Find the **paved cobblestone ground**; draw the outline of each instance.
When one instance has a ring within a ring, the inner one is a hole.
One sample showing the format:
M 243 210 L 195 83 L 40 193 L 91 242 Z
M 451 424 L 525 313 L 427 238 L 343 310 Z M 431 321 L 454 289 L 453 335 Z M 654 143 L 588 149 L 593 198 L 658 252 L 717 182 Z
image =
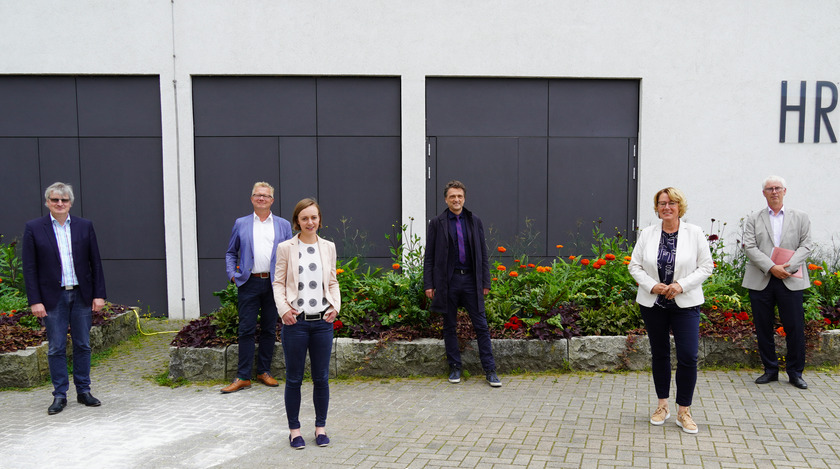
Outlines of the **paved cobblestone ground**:
M 763 386 L 753 385 L 754 371 L 701 371 L 692 412 L 701 429 L 698 435 L 684 434 L 674 423 L 674 416 L 662 427 L 652 427 L 647 420 L 656 403 L 650 373 L 582 373 L 530 376 L 501 376 L 504 387 L 492 390 L 477 376 L 453 386 L 441 378 L 356 380 L 333 380 L 328 430 L 333 445 L 326 448 L 315 447 L 310 384 L 305 384 L 301 418 L 308 446 L 303 452 L 289 449 L 282 389 L 259 386 L 230 395 L 219 394 L 220 384 L 196 384 L 170 389 L 145 378 L 166 370 L 170 334 L 138 338 L 122 345 L 92 369 L 93 393 L 104 405 L 90 409 L 76 403 L 72 385 L 67 409 L 55 416 L 47 416 L 51 386 L 45 385 L 32 390 L 0 392 L 0 468 L 84 467 L 89 468 L 334 467 L 390 468 L 428 467 L 605 467 L 840 468 L 840 410 L 837 405 L 840 374 L 805 370 L 810 389 L 802 392 L 783 381 Z M 180 325 L 153 320 L 143 328 L 177 329 Z

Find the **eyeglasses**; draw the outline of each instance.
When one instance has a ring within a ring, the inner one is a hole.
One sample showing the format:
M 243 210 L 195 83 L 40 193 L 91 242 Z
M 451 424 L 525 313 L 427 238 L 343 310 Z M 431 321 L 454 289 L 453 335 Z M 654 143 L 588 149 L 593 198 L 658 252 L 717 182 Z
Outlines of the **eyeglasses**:
M 253 194 L 252 197 L 256 199 L 273 199 L 273 196 L 269 195 L 259 194 Z
M 678 206 L 678 202 L 672 201 L 668 201 L 670 202 L 658 202 L 657 204 L 658 206 L 663 208 L 667 206 L 673 208 Z
M 772 193 L 781 192 L 785 190 L 785 188 L 783 187 L 776 186 L 774 187 L 764 188 L 764 191 L 768 193 Z
M 70 202 L 70 199 L 68 198 L 49 198 L 49 201 L 55 204 L 59 203 L 60 202 L 65 203 L 65 204 Z

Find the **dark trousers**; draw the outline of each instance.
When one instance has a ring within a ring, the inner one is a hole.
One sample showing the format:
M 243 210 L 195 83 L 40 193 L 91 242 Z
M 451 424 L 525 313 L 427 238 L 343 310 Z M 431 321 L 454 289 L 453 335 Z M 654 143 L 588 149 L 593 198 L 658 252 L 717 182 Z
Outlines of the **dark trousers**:
M 313 400 L 315 411 L 315 427 L 325 427 L 329 403 L 329 367 L 333 335 L 333 324 L 323 320 L 313 321 L 305 321 L 302 314 L 295 325 L 283 325 L 281 332 L 281 342 L 284 352 L 286 367 L 286 378 L 284 399 L 289 429 L 300 429 L 299 413 L 301 401 L 301 386 L 304 375 L 307 351 L 310 359 L 311 373 L 313 384 Z
M 252 368 L 255 350 L 255 335 L 258 316 L 260 324 L 259 349 L 259 355 L 257 361 L 257 374 L 269 372 L 276 339 L 275 335 L 278 316 L 270 278 L 250 277 L 238 290 L 239 325 L 238 334 L 239 353 L 237 377 L 243 380 L 250 380 L 252 376 Z
M 676 403 L 681 406 L 691 406 L 692 400 L 697 378 L 697 361 L 699 342 L 699 307 L 683 308 L 663 308 L 659 306 L 647 307 L 640 305 L 642 315 L 649 338 L 652 360 L 652 371 L 656 393 L 659 399 L 667 399 L 670 394 L 671 373 L 670 344 L 670 332 L 674 337 L 677 361 L 677 369 L 675 375 L 676 389 Z
M 455 272 L 448 287 L 447 310 L 443 316 L 443 333 L 447 360 L 450 366 L 461 368 L 462 364 L 457 335 L 457 307 L 463 307 L 467 310 L 475 332 L 479 350 L 480 361 L 485 372 L 495 371 L 496 367 L 493 356 L 489 330 L 485 314 L 478 300 L 475 282 L 474 273 L 463 273 Z
M 805 359 L 804 314 L 803 301 L 803 291 L 791 291 L 785 286 L 783 281 L 772 276 L 765 290 L 749 290 L 760 357 L 765 371 L 772 372 L 777 372 L 779 368 L 775 347 L 775 317 L 774 306 L 778 306 L 779 316 L 786 335 L 787 350 L 786 361 L 786 371 L 789 378 L 800 377 L 804 369 Z
M 83 302 L 81 295 L 78 290 L 67 290 L 62 292 L 59 302 L 54 309 L 49 311 L 44 319 L 48 343 L 48 362 L 52 383 L 54 387 L 53 396 L 65 398 L 69 387 L 69 380 L 66 353 L 67 333 L 69 325 L 73 346 L 73 379 L 77 394 L 90 392 L 90 373 L 91 361 L 90 330 L 92 322 L 92 314 L 91 303 Z

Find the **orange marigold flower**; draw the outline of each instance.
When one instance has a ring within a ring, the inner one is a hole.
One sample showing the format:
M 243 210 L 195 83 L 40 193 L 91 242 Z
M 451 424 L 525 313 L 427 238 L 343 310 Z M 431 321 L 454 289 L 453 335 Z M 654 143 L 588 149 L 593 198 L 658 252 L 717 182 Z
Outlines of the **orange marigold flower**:
M 609 261 L 617 259 L 615 258 L 617 257 L 613 254 L 606 254 L 605 257 L 605 259 Z
M 602 265 L 603 264 L 601 264 L 596 263 L 591 266 L 595 269 L 600 269 Z
M 523 269 L 527 267 L 525 264 L 522 264 L 518 266 L 518 268 Z
M 514 271 L 513 271 L 509 273 L 509 276 L 512 277 L 518 277 L 518 272 Z
M 545 266 L 547 267 L 544 267 L 544 271 L 547 272 L 551 272 L 552 270 L 553 269 L 549 266 Z
M 518 259 L 514 259 L 514 262 L 518 263 L 521 261 Z
M 606 261 L 604 259 L 600 258 L 596 260 L 596 264 L 601 265 L 605 265 L 606 263 Z
M 567 258 L 570 260 L 574 260 L 577 258 L 575 257 L 577 256 L 571 255 Z
M 502 246 L 498 246 L 497 249 L 498 252 L 502 253 L 506 252 L 506 248 Z
M 630 261 L 633 258 L 630 256 L 624 256 L 624 260 Z
M 531 263 L 529 263 L 528 266 L 530 268 L 534 268 L 535 266 L 535 264 Z
M 819 280 L 816 280 L 813 282 L 815 286 L 821 286 L 822 284 L 823 283 Z
M 786 335 L 786 334 L 783 327 L 780 326 L 780 327 L 776 329 L 776 331 L 780 336 L 785 337 Z
M 501 271 L 505 271 L 506 269 L 507 268 L 503 265 L 499 265 L 498 267 L 497 265 L 497 270 Z
M 821 267 L 815 264 L 811 263 L 809 263 L 807 267 L 810 270 L 819 270 Z
M 712 306 L 712 310 L 717 310 L 718 308 L 718 306 L 714 305 Z
M 338 268 L 336 270 L 337 275 L 338 274 L 340 274 L 344 272 L 344 269 Z
M 590 260 L 585 258 L 580 261 L 580 263 L 583 265 L 588 265 L 590 264 Z
M 393 269 L 396 270 L 400 269 L 400 264 L 396 263 L 395 262 L 392 266 Z
M 625 265 L 629 265 L 630 263 L 630 262 L 626 260 L 621 262 Z
M 556 247 L 558 249 L 560 249 L 564 247 L 562 244 L 557 244 Z
M 493 277 L 492 280 L 492 281 L 496 281 L 499 279 L 497 277 Z
M 10 315 L 15 313 L 18 311 L 14 309 L 10 311 L 11 314 Z

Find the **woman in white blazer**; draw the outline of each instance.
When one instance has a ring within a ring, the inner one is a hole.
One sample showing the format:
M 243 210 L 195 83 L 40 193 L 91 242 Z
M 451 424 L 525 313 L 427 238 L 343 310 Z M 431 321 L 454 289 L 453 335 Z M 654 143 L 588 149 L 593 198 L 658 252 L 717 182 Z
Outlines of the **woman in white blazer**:
M 658 399 L 658 405 L 650 420 L 652 425 L 663 425 L 670 416 L 668 401 L 671 380 L 670 333 L 673 333 L 677 359 L 676 380 L 678 413 L 676 424 L 688 433 L 698 433 L 698 427 L 691 417 L 690 408 L 697 377 L 697 360 L 699 341 L 699 307 L 704 301 L 702 282 L 711 275 L 714 265 L 707 239 L 701 227 L 680 221 L 688 208 L 684 195 L 677 188 L 667 187 L 657 192 L 654 198 L 654 208 L 661 221 L 642 230 L 634 247 L 628 269 L 638 284 L 637 298 L 650 342 L 653 378 Z
M 301 391 L 307 353 L 309 353 L 313 386 L 313 401 L 315 409 L 315 441 L 318 446 L 328 446 L 330 441 L 326 434 L 325 426 L 329 402 L 329 365 L 332 348 L 333 324 L 340 309 L 340 292 L 336 274 L 336 252 L 334 244 L 317 236 L 317 232 L 321 227 L 321 211 L 314 199 L 302 199 L 295 207 L 292 220 L 293 228 L 299 231 L 297 235 L 279 245 L 276 252 L 276 267 L 273 288 L 277 309 L 283 323 L 281 338 L 286 367 L 285 405 L 290 432 L 289 439 L 291 448 L 304 450 L 305 442 L 302 436 L 299 415 Z

